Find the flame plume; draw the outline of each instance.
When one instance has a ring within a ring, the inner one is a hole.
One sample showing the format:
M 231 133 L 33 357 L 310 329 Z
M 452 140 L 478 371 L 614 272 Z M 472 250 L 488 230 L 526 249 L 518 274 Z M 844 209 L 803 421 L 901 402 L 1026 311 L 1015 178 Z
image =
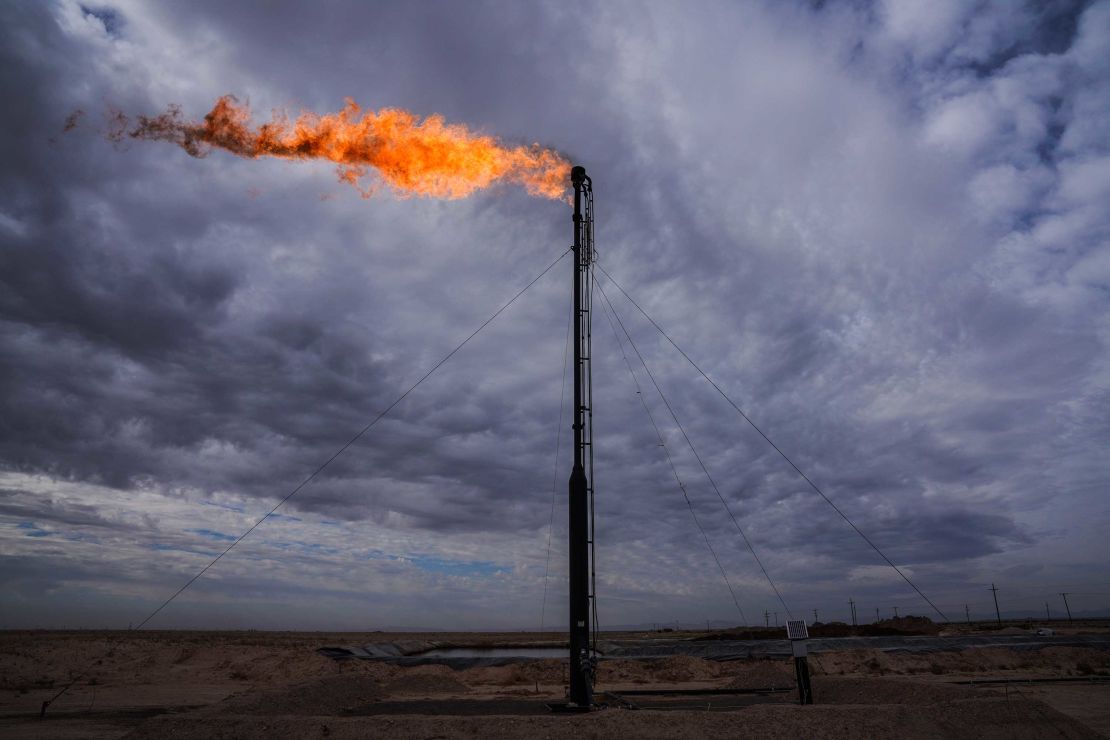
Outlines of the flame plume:
M 118 142 L 125 137 L 176 143 L 192 156 L 202 157 L 215 147 L 249 159 L 266 156 L 295 160 L 324 159 L 337 163 L 339 179 L 358 188 L 365 198 L 374 194 L 383 182 L 400 195 L 458 199 L 501 181 L 518 185 L 534 196 L 565 200 L 571 163 L 557 151 L 537 145 L 506 147 L 493 137 L 473 133 L 463 125 L 446 123 L 440 115 L 421 117 L 400 109 L 365 110 L 349 99 L 340 112 L 322 115 L 304 111 L 292 122 L 285 113 L 276 110 L 270 122 L 252 128 L 249 108 L 230 95 L 221 97 L 202 122 L 185 122 L 177 105 L 158 116 L 138 116 L 134 125 L 123 114 L 116 114 L 109 137 Z M 373 170 L 379 180 L 363 185 Z

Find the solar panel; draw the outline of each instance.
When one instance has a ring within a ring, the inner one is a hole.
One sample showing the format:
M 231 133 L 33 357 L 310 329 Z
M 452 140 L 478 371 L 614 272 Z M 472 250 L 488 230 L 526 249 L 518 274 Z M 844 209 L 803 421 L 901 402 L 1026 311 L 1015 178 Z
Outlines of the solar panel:
M 806 624 L 804 620 L 787 620 L 787 626 L 788 638 L 792 640 L 808 639 L 808 633 Z

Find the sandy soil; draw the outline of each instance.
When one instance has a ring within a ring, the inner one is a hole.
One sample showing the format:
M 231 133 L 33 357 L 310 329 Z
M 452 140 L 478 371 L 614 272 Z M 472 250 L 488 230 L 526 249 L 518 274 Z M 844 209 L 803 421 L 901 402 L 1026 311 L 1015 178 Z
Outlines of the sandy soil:
M 276 633 L 200 633 L 0 632 L 0 735 L 7 737 L 345 737 L 349 736 L 432 737 L 606 737 L 620 735 L 641 737 L 720 736 L 794 737 L 817 734 L 824 737 L 1091 737 L 1110 736 L 1110 684 L 1029 684 L 1018 686 L 961 686 L 949 682 L 963 678 L 1083 676 L 1110 672 L 1110 652 L 1084 648 L 1051 648 L 1035 651 L 988 648 L 920 655 L 897 655 L 866 650 L 811 656 L 817 706 L 798 707 L 793 693 L 731 699 L 718 696 L 683 704 L 649 703 L 641 706 L 666 706 L 670 711 L 607 710 L 584 716 L 551 716 L 542 704 L 564 698 L 564 664 L 555 660 L 461 670 L 435 665 L 402 668 L 369 661 L 336 662 L 315 653 L 316 647 L 403 639 L 500 644 L 523 641 L 521 635 L 419 635 Z M 599 692 L 654 688 L 758 688 L 794 686 L 791 663 L 769 659 L 716 663 L 687 656 L 644 661 L 604 660 L 599 670 Z M 40 705 L 81 673 L 86 674 L 52 705 L 45 721 L 37 719 Z M 752 704 L 736 711 L 720 712 L 731 703 Z M 500 712 L 492 716 L 453 716 L 477 712 Z

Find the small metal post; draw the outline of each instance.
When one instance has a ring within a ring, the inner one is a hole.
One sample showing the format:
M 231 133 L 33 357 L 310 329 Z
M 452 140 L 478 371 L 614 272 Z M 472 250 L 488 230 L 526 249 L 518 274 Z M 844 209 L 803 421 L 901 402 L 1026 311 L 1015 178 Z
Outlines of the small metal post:
M 808 653 L 807 645 L 808 633 L 804 620 L 787 620 L 787 636 L 790 641 L 794 658 L 797 684 L 799 693 L 799 705 L 813 705 L 813 696 L 807 657 Z

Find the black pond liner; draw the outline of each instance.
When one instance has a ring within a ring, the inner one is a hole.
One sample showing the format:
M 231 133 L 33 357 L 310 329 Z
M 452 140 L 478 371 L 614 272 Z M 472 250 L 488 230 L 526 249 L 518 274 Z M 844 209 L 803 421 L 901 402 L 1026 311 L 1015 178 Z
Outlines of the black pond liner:
M 317 649 L 320 654 L 338 660 L 375 660 L 404 666 L 435 664 L 445 665 L 458 669 L 476 667 L 506 665 L 543 659 L 566 659 L 566 648 L 547 645 L 495 646 L 464 646 L 423 643 L 416 645 L 392 643 L 376 643 L 362 646 L 336 646 Z M 942 637 L 922 636 L 897 636 L 814 638 L 807 642 L 809 653 L 870 649 L 893 653 L 932 653 L 984 647 L 1005 647 L 1017 650 L 1037 650 L 1049 647 L 1082 647 L 1110 650 L 1110 635 L 1043 636 L 1027 635 L 973 636 Z M 784 658 L 792 655 L 789 640 L 713 641 L 679 640 L 604 640 L 599 643 L 601 659 L 652 659 L 685 656 L 717 661 L 746 660 L 756 658 Z

